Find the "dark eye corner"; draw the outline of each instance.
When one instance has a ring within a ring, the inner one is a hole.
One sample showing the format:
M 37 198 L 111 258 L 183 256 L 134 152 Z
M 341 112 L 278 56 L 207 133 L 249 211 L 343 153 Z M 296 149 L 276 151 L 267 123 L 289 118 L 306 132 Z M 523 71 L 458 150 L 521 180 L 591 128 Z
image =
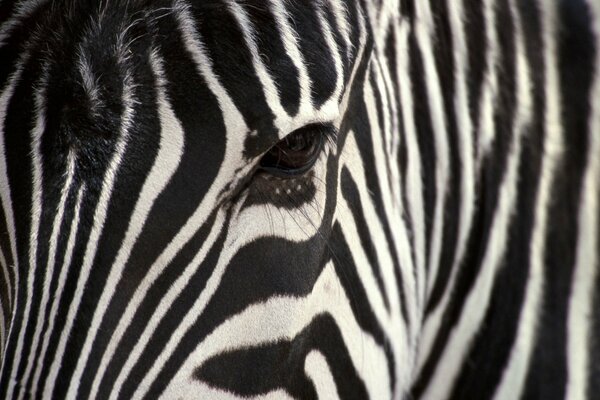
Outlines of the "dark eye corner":
M 268 150 L 263 156 L 260 162 L 260 169 L 273 175 L 283 178 L 291 178 L 299 176 L 309 171 L 314 165 L 324 149 L 326 142 L 335 143 L 336 130 L 329 124 L 310 124 L 294 131 L 288 135 Z

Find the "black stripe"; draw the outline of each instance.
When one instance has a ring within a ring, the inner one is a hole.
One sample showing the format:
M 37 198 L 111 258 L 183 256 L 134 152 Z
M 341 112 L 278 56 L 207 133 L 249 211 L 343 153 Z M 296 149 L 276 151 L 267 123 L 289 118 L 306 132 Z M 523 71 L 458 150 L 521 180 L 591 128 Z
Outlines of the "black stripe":
M 68 242 L 71 226 L 74 222 L 75 214 L 75 210 L 79 187 L 72 185 L 69 190 L 69 194 L 65 203 L 65 211 L 61 222 L 56 251 L 54 271 L 48 284 L 49 288 L 50 297 L 45 309 L 41 310 L 44 315 L 43 323 L 41 331 L 45 335 L 48 331 L 50 322 L 49 315 L 52 306 L 55 300 L 55 296 L 58 292 L 59 276 L 65 261 Z M 42 347 L 43 336 L 39 338 L 40 341 L 37 349 L 33 349 L 35 360 L 40 360 Z M 25 388 L 29 388 L 32 383 L 34 369 L 25 383 Z M 69 264 L 65 268 L 69 269 Z
M 39 273 L 37 266 L 30 266 L 29 257 L 29 238 L 33 223 L 32 203 L 33 183 L 33 154 L 31 146 L 31 133 L 36 124 L 35 99 L 35 90 L 32 83 L 37 82 L 41 73 L 43 60 L 33 58 L 24 66 L 21 78 L 15 85 L 13 95 L 9 101 L 4 122 L 4 141 L 5 149 L 11 149 L 6 155 L 6 161 L 8 184 L 11 190 L 11 199 L 15 221 L 17 258 L 19 262 L 19 281 L 17 290 L 17 304 L 13 311 L 16 315 L 13 319 L 9 341 L 3 359 L 4 364 L 12 363 L 15 358 L 22 355 L 15 354 L 18 335 L 29 325 L 34 323 L 22 315 L 27 299 L 27 289 L 30 268 L 32 274 Z M 11 371 L 6 368 L 0 381 L 0 398 L 5 396 Z M 28 349 L 27 345 L 28 341 L 26 336 L 23 349 Z M 32 311 L 36 311 L 36 305 L 32 303 Z M 18 369 L 22 362 L 14 367 Z
M 593 334 L 596 332 L 600 332 L 600 274 L 597 273 L 596 279 L 593 290 L 592 288 L 593 297 L 591 323 L 591 328 L 589 332 L 591 344 L 590 349 L 590 354 L 588 366 L 589 370 L 587 396 L 592 399 L 595 394 L 600 393 L 600 363 L 596 362 L 600 359 L 600 339 Z M 600 235 L 598 235 L 596 243 L 597 243 L 596 252 L 598 258 L 599 257 L 600 243 Z M 596 210 L 597 214 L 600 210 Z
M 544 289 L 543 312 L 539 321 L 538 338 L 531 362 L 523 398 L 535 398 L 556 399 L 564 397 L 566 387 L 567 365 L 566 343 L 567 339 L 567 318 L 577 243 L 585 238 L 578 238 L 577 214 L 581 195 L 582 178 L 588 157 L 588 124 L 590 112 L 589 95 L 593 80 L 595 51 L 591 17 L 585 1 L 561 1 L 557 11 L 559 31 L 557 36 L 559 77 L 560 82 L 564 145 L 562 154 L 563 162 L 553 184 L 549 212 L 544 272 L 546 285 Z
M 118 345 L 115 352 L 107 366 L 104 376 L 101 380 L 97 398 L 108 398 L 118 376 L 153 314 L 168 290 L 193 259 L 206 240 L 215 223 L 216 213 L 214 213 L 207 222 L 182 249 L 151 286 L 143 300 L 137 309 L 130 323 Z M 80 393 L 84 397 L 88 395 L 95 372 L 101 360 L 100 351 L 104 351 L 106 346 L 111 338 L 107 336 L 97 343 L 88 363 L 90 374 L 83 383 Z M 101 331 L 112 332 L 125 309 L 127 296 L 109 307 Z M 209 255 L 222 250 L 223 234 L 220 237 Z M 199 274 L 205 277 L 214 267 L 214 263 L 209 265 L 202 265 L 198 270 L 207 270 Z M 168 334 L 157 338 L 164 340 L 159 347 L 163 346 L 169 338 Z M 185 310 L 177 308 L 177 315 L 181 318 Z M 196 300 L 197 296 L 191 296 L 191 299 Z M 99 358 L 93 358 L 96 353 Z M 118 296 L 121 291 L 116 291 Z
M 239 26 L 231 12 L 223 5 L 209 9 L 198 5 L 193 11 L 194 22 L 197 27 L 200 37 L 206 48 L 207 54 L 212 61 L 214 72 L 238 109 L 241 113 L 250 131 L 258 131 L 260 135 L 250 136 L 246 139 L 245 152 L 247 157 L 254 157 L 266 150 L 278 141 L 277 130 L 273 124 L 275 116 L 267 104 L 262 85 L 253 66 L 252 56 Z M 190 95 L 195 94 L 195 87 L 188 84 L 180 89 L 187 87 Z M 169 54 L 164 57 L 169 60 L 177 60 L 174 54 Z M 217 114 L 206 112 L 207 116 L 216 115 L 221 115 L 220 110 Z M 247 136 L 247 131 L 239 133 Z M 189 75 L 179 75 L 184 78 Z
M 495 113 L 496 129 L 494 144 L 495 148 L 485 161 L 480 181 L 479 206 L 475 212 L 472 232 L 468 241 L 464 257 L 457 275 L 455 286 L 451 288 L 452 294 L 430 354 L 413 386 L 413 395 L 418 398 L 422 395 L 434 373 L 438 362 L 447 344 L 451 332 L 461 316 L 465 302 L 480 270 L 485 252 L 488 245 L 494 216 L 497 208 L 499 189 L 506 170 L 508 159 L 508 151 L 513 135 L 512 129 L 513 125 L 515 100 L 514 87 L 515 59 L 513 37 L 514 33 L 507 1 L 503 0 L 497 9 L 497 27 L 501 46 L 499 80 L 502 89 Z
M 341 174 L 341 180 L 340 185 L 342 194 L 347 203 L 352 205 L 352 209 L 349 210 L 354 218 L 356 224 L 356 228 L 360 241 L 361 246 L 364 251 L 378 286 L 379 292 L 381 293 L 387 312 L 390 308 L 389 300 L 389 296 L 384 286 L 381 270 L 381 265 L 370 233 L 369 225 L 361 212 L 364 210 L 356 184 L 353 180 L 348 169 L 344 167 Z M 394 244 L 388 242 L 389 247 Z
M 228 317 L 241 311 L 251 304 L 266 300 L 275 295 L 284 295 L 305 296 L 310 293 L 326 261 L 323 257 L 330 245 L 327 240 L 332 213 L 330 204 L 326 204 L 323 214 L 330 217 L 323 221 L 317 235 L 301 243 L 294 243 L 284 239 L 269 237 L 257 239 L 241 248 L 229 263 L 217 290 L 204 311 L 188 332 L 184 336 L 171 356 L 161 370 L 149 393 L 151 397 L 158 396 L 165 388 L 189 353 L 216 327 L 225 321 Z M 179 297 L 158 327 L 157 332 L 165 332 L 169 337 L 181 321 L 181 316 L 186 314 L 205 286 L 223 249 L 224 237 L 211 251 L 204 265 L 200 266 L 187 288 Z M 129 398 L 163 347 L 158 344 L 169 338 L 161 338 L 158 333 L 151 340 L 145 351 L 133 369 L 121 392 L 122 398 Z M 330 173 L 330 177 L 334 178 L 336 174 Z M 328 184 L 328 189 L 335 186 Z
M 334 319 L 329 314 L 322 314 L 315 317 L 312 322 L 290 341 L 285 341 L 223 353 L 210 359 L 195 371 L 194 378 L 204 382 L 213 387 L 222 388 L 241 396 L 250 396 L 264 394 L 283 387 L 293 398 L 306 399 L 317 399 L 317 394 L 314 386 L 305 373 L 305 359 L 312 350 L 318 350 L 326 359 L 336 385 L 338 394 L 341 399 L 367 399 L 367 392 L 364 383 L 354 367 L 338 326 Z M 240 366 L 253 366 L 249 368 L 240 368 Z
M 470 117 L 473 122 L 474 143 L 477 143 L 479 129 L 481 92 L 484 81 L 484 74 L 491 66 L 487 64 L 486 55 L 488 43 L 485 32 L 489 23 L 485 18 L 483 1 L 464 1 L 464 27 L 469 59 L 467 81 L 468 86 Z M 526 3 L 531 4 L 534 2 L 520 1 L 519 4 Z
M 425 226 L 425 248 L 429 248 L 429 240 L 432 230 L 432 217 L 434 214 L 434 210 L 436 195 L 435 168 L 436 160 L 434 136 L 427 93 L 427 86 L 425 80 L 425 71 L 420 49 L 413 28 L 410 33 L 408 40 L 409 74 L 412 85 L 413 107 L 412 111 L 414 116 L 418 148 L 421 158 L 421 170 L 424 206 Z M 428 265 L 429 253 L 428 250 L 425 254 L 425 265 Z
M 479 332 L 466 358 L 468 360 L 463 366 L 450 398 L 463 399 L 469 396 L 483 399 L 492 398 L 496 387 L 499 383 L 512 350 L 515 341 L 530 269 L 529 260 L 532 230 L 534 221 L 536 196 L 538 187 L 542 154 L 538 145 L 540 141 L 539 134 L 540 130 L 537 135 L 529 138 L 520 155 L 519 179 L 517 191 L 518 197 L 514 208 L 515 214 L 511 221 L 508 233 L 509 239 L 505 257 L 495 278 L 489 304 Z
M 455 110 L 455 74 L 453 38 L 448 19 L 448 12 L 445 1 L 439 2 L 433 1 L 432 6 L 433 17 L 436 22 L 435 29 L 436 37 L 434 51 L 436 66 L 439 76 L 441 86 L 446 122 L 448 145 L 449 168 L 448 175 L 448 187 L 446 193 L 436 194 L 444 197 L 442 216 L 441 254 L 438 263 L 438 274 L 435 281 L 427 304 L 426 313 L 430 313 L 437 305 L 442 297 L 450 276 L 456 249 L 460 216 L 461 193 L 460 189 L 462 180 L 459 147 L 459 139 L 458 134 L 459 128 Z
M 289 22 L 291 26 L 295 26 L 299 37 L 299 43 L 306 67 L 312 84 L 311 91 L 313 106 L 318 109 L 322 104 L 332 96 L 335 89 L 335 85 L 338 78 L 335 71 L 333 57 L 338 56 L 332 54 L 325 38 L 324 32 L 318 18 L 321 7 L 318 2 L 313 2 L 297 3 L 288 2 L 288 10 L 291 19 Z M 325 20 L 327 22 L 326 13 L 324 13 Z
M 300 91 L 299 72 L 289 56 L 287 54 L 274 17 L 269 9 L 269 4 L 263 0 L 248 0 L 242 6 L 248 14 L 249 20 L 252 21 L 256 36 L 256 43 L 261 59 L 276 83 L 282 105 L 288 114 L 292 115 L 296 115 L 299 110 L 300 102 Z

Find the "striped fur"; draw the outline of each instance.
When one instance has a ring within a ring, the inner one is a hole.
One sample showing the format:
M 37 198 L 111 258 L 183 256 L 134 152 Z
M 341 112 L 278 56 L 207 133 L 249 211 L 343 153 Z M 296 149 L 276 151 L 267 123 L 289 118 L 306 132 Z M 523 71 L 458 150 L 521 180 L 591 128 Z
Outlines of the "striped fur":
M 205 0 L 8 0 L 0 3 L 0 332 L 1 349 L 0 398 L 261 398 L 586 399 L 600 392 L 600 215 L 600 4 L 595 0 L 443 0 Z M 327 126 L 335 130 L 311 171 L 288 180 L 259 170 L 261 156 L 289 133 L 306 126 Z

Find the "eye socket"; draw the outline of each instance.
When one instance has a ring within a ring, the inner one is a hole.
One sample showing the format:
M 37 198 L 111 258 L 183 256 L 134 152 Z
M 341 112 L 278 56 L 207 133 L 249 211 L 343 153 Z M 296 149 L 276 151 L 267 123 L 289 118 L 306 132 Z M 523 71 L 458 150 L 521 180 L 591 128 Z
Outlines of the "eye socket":
M 265 171 L 281 177 L 287 177 L 300 175 L 308 171 L 315 163 L 318 158 L 323 147 L 325 133 L 323 127 L 318 125 L 309 125 L 293 132 L 287 136 L 270 149 L 263 157 L 260 163 L 261 168 Z

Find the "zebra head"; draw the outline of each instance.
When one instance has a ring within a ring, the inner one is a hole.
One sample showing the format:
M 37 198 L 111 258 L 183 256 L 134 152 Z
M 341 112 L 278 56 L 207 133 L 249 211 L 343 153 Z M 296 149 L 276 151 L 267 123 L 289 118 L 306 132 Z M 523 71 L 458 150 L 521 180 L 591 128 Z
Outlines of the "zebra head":
M 600 392 L 600 276 L 598 272 L 600 219 L 600 3 L 595 0 L 466 0 L 438 1 L 416 0 L 4 0 L 0 8 L 0 399 L 271 398 L 584 399 Z
M 382 58 L 375 59 L 376 11 L 356 1 L 270 1 L 146 2 L 124 1 L 15 4 L 3 26 L 3 58 L 1 110 L 2 253 L 3 370 L 0 385 L 3 397 L 91 398 L 196 397 L 272 395 L 305 398 L 328 397 L 337 390 L 342 396 L 387 398 L 406 389 L 415 331 L 408 332 L 405 323 L 416 320 L 412 263 L 407 252 L 408 232 L 392 228 L 403 226 L 399 190 L 397 119 L 387 99 L 396 88 L 383 51 L 396 52 L 393 43 L 377 49 Z

